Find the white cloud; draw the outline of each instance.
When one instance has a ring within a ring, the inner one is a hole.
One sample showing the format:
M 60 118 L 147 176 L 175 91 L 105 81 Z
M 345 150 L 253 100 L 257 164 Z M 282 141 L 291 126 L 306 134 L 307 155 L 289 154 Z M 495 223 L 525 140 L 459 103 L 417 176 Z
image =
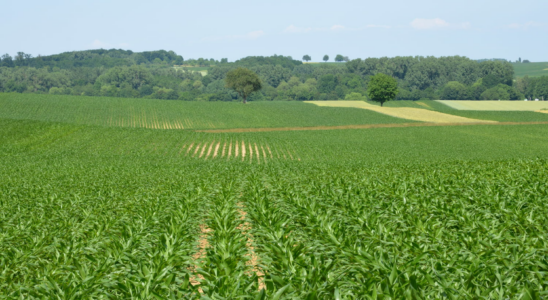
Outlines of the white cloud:
M 201 40 L 202 41 L 209 42 L 213 41 L 230 40 L 252 40 L 257 39 L 265 35 L 265 32 L 261 30 L 256 30 L 258 31 L 253 31 L 243 35 L 232 35 L 220 36 L 206 37 Z
M 418 18 L 414 20 L 410 24 L 414 29 L 421 30 L 425 30 L 448 29 L 471 29 L 472 27 L 471 22 L 457 23 L 450 23 L 444 20 L 439 18 L 429 19 L 424 19 Z
M 332 31 L 335 31 L 347 29 L 344 26 L 340 25 L 333 25 L 331 28 Z
M 313 29 L 309 27 L 307 28 L 297 27 L 293 25 L 289 25 L 284 31 L 284 32 L 289 33 L 306 33 L 312 31 Z
M 513 23 L 507 26 L 508 28 L 515 29 L 526 29 L 538 27 L 542 27 L 547 24 L 536 22 L 530 21 L 530 22 L 519 24 L 521 23 Z
M 431 19 L 418 19 L 420 18 L 416 19 L 411 22 L 411 26 L 416 29 L 422 30 L 435 29 L 445 28 L 449 27 L 449 23 L 439 18 Z

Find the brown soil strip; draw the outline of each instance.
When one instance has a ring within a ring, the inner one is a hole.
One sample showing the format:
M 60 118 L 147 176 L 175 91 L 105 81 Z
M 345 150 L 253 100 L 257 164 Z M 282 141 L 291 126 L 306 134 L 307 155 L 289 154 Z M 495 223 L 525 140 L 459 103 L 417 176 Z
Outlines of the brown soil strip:
M 207 146 L 207 142 L 206 144 L 205 142 L 200 153 L 199 158 L 201 158 L 204 154 L 205 150 Z
M 358 129 L 387 128 L 421 127 L 432 127 L 455 126 L 486 125 L 492 126 L 509 125 L 543 125 L 548 124 L 548 122 L 496 122 L 498 123 L 490 122 L 480 122 L 458 123 L 425 123 L 418 122 L 416 123 L 402 123 L 380 124 L 345 125 L 337 126 L 325 126 L 303 127 L 290 127 L 268 128 L 243 128 L 225 129 L 203 130 L 196 130 L 197 132 L 218 133 L 233 133 L 256 132 L 290 131 L 326 130 Z
M 246 156 L 246 150 L 244 141 L 242 141 L 241 148 L 242 152 L 241 150 L 242 154 L 242 160 L 243 162 Z
M 216 146 L 214 151 L 213 158 L 217 157 L 220 146 L 220 142 L 218 142 Z
M 249 151 L 250 163 L 252 162 L 253 158 L 253 149 L 251 143 L 248 143 Z
M 290 150 L 288 149 L 286 149 L 292 161 L 293 159 L 294 161 L 293 155 L 292 155 Z
M 237 140 L 235 143 L 235 157 L 238 157 L 239 155 L 239 145 Z
M 259 267 L 259 262 L 260 258 L 255 251 L 253 245 L 253 235 L 249 231 L 251 230 L 251 226 L 249 222 L 245 222 L 237 227 L 241 230 L 243 235 L 247 237 L 246 247 L 249 249 L 249 254 L 246 255 L 251 257 L 246 263 L 247 266 L 250 267 L 251 271 L 257 275 L 259 285 L 258 290 L 266 289 L 266 286 L 264 282 L 264 272 L 260 266 Z M 240 220 L 245 220 L 247 213 L 242 209 L 246 207 L 242 203 L 238 203 L 238 211 L 240 215 Z
M 227 144 L 226 141 L 223 145 L 222 153 L 222 157 L 226 156 L 225 155 L 225 152 Z
M 232 140 L 229 145 L 227 159 L 231 159 L 230 158 L 232 154 Z
M 188 148 L 185 155 L 186 157 L 194 145 L 194 142 L 192 142 Z
M 196 156 L 196 155 L 198 152 L 201 145 L 199 142 L 198 145 L 196 147 L 194 152 L 193 157 Z
M 211 234 L 212 230 L 205 224 L 200 224 L 200 231 L 201 235 L 198 241 L 198 250 L 193 256 L 194 262 L 195 260 L 194 266 L 190 270 L 196 272 L 196 266 L 203 262 L 203 260 L 206 256 L 206 249 L 210 246 L 209 243 L 208 238 Z M 200 273 L 196 276 L 191 276 L 189 280 L 192 285 L 195 286 L 200 284 L 198 280 L 203 280 L 205 279 Z M 203 291 L 200 287 L 198 292 L 203 293 Z
M 205 158 L 207 160 L 213 150 L 213 146 L 215 141 L 213 141 L 209 147 Z

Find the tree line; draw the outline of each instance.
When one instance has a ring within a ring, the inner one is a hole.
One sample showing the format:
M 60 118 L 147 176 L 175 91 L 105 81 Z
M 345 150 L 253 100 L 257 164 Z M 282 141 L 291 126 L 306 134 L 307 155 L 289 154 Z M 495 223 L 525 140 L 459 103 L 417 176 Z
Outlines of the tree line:
M 0 61 L 0 92 L 39 93 L 165 99 L 195 101 L 226 101 L 241 100 L 241 95 L 226 87 L 226 73 L 243 66 L 256 73 L 261 80 L 262 90 L 249 96 L 248 101 L 335 100 L 339 99 L 356 100 L 365 100 L 371 77 L 380 73 L 393 77 L 397 82 L 397 100 L 441 99 L 454 100 L 515 100 L 527 98 L 548 99 L 548 77 L 531 78 L 527 77 L 515 79 L 512 65 L 505 61 L 477 61 L 458 56 L 446 57 L 407 57 L 354 59 L 341 64 L 305 64 L 288 56 L 275 55 L 267 57 L 257 56 L 248 57 L 235 61 L 207 59 L 187 60 L 173 52 L 164 50 L 138 53 L 122 50 L 95 50 L 63 53 L 58 55 L 35 57 L 20 53 L 14 58 L 3 56 Z M 207 76 L 183 66 L 201 66 L 208 66 Z

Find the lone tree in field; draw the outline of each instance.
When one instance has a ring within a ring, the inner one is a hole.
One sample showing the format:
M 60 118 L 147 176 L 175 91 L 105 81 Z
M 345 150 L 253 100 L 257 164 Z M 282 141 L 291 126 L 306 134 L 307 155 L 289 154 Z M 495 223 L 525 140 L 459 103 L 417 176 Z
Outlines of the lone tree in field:
M 329 60 L 329 56 L 328 55 L 324 55 L 323 60 L 325 62 L 327 62 Z
M 302 59 L 307 62 L 311 60 L 311 57 L 308 55 L 304 55 Z
M 247 97 L 254 92 L 259 91 L 262 87 L 260 79 L 258 75 L 249 69 L 240 67 L 240 68 L 235 69 L 228 72 L 225 79 L 226 87 L 230 88 L 239 94 L 239 96 L 243 98 L 243 104 L 247 103 Z
M 344 57 L 342 55 L 338 54 L 337 56 L 336 54 L 335 60 L 336 62 L 340 62 L 344 61 Z
M 367 91 L 369 99 L 376 102 L 380 102 L 381 106 L 386 102 L 394 99 L 398 93 L 397 81 L 392 77 L 386 74 L 378 73 L 372 77 L 369 83 Z

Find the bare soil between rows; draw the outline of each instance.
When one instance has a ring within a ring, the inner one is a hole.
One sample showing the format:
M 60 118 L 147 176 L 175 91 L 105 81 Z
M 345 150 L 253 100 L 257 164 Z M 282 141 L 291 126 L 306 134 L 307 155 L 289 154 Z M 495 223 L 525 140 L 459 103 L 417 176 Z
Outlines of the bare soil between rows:
M 486 125 L 496 126 L 499 125 L 543 125 L 548 124 L 548 122 L 478 122 L 456 123 L 400 123 L 378 124 L 347 125 L 333 126 L 294 127 L 263 128 L 243 128 L 221 129 L 195 130 L 196 132 L 215 133 L 235 133 L 258 132 L 291 131 L 299 131 L 322 130 L 333 130 L 356 129 L 390 128 L 422 127 L 432 127 L 455 126 Z

